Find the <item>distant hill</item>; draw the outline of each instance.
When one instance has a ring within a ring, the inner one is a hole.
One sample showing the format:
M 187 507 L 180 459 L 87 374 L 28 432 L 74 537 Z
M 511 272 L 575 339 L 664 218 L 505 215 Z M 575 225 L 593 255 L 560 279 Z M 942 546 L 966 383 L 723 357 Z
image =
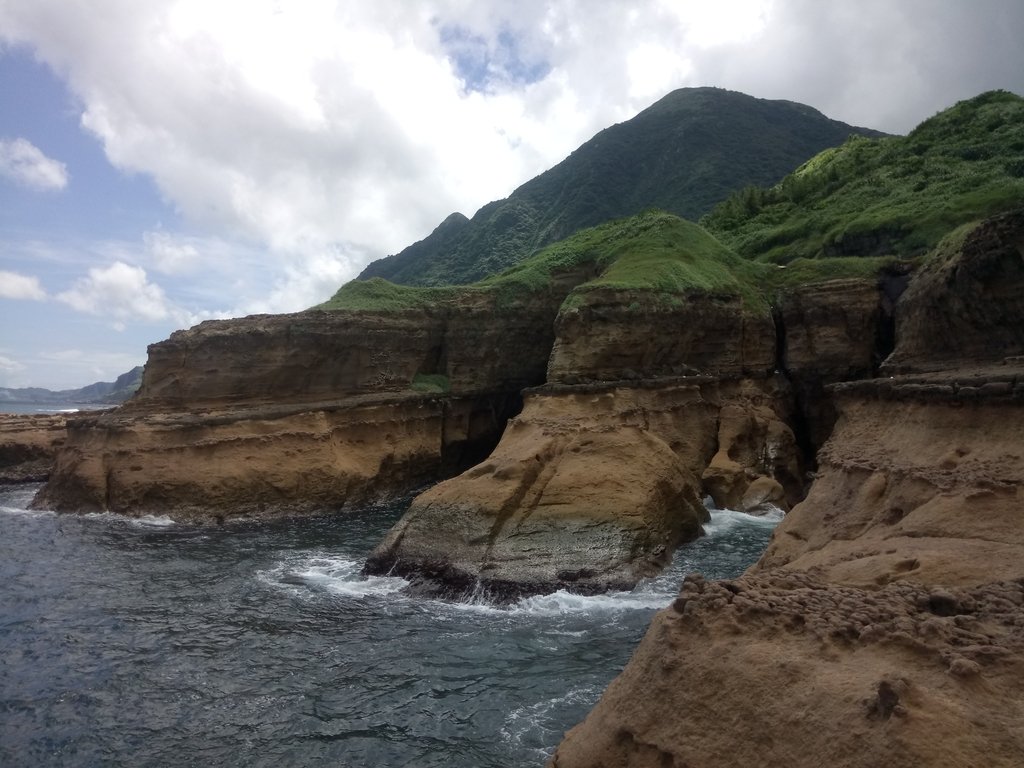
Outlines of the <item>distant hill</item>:
M 42 388 L 0 388 L 0 402 L 13 402 L 45 405 L 52 403 L 117 404 L 126 400 L 138 389 L 142 378 L 143 366 L 137 366 L 130 371 L 121 375 L 113 382 L 99 382 L 77 389 L 54 391 Z
M 674 91 L 628 121 L 603 130 L 560 163 L 518 188 L 506 199 L 488 203 L 470 219 L 456 212 L 443 221 L 428 237 L 396 254 L 371 263 L 357 279 L 381 277 L 395 283 L 414 285 L 465 284 L 502 271 L 548 245 L 585 228 L 655 207 L 695 221 L 734 191 L 748 185 L 771 185 L 818 152 L 842 143 L 852 134 L 877 137 L 885 134 L 832 120 L 810 107 L 793 102 L 764 100 L 718 88 L 688 88 Z
M 881 256 L 916 257 L 934 248 L 945 235 L 957 227 L 1011 209 L 1024 207 L 1024 98 L 1005 91 L 991 91 L 952 106 L 920 124 L 909 135 L 872 139 L 852 137 L 840 146 L 820 153 L 773 186 L 765 188 L 749 187 L 733 194 L 700 221 L 711 233 L 743 257 L 782 264 L 801 258 Z

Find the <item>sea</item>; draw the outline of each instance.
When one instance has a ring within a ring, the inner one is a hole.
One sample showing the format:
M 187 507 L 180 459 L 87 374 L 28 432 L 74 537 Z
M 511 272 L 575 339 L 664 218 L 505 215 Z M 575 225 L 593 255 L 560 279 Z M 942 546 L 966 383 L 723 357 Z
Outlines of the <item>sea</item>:
M 703 537 L 677 551 L 672 567 L 631 591 L 587 597 L 561 592 L 497 606 L 478 599 L 454 602 L 407 596 L 402 578 L 361 576 L 365 556 L 408 507 L 409 498 L 352 512 L 209 528 L 179 524 L 162 515 L 135 519 L 109 514 L 75 515 L 27 509 L 38 485 L 0 486 L 0 766 L 333 766 L 494 767 L 543 766 L 568 728 L 581 721 L 634 651 L 655 611 L 672 603 L 685 574 L 697 571 L 710 578 L 736 577 L 761 554 L 778 520 L 715 509 Z
M 109 409 L 114 406 L 103 404 L 66 402 L 62 401 L 49 403 L 2 401 L 0 405 L 0 414 L 73 414 L 82 412 Z

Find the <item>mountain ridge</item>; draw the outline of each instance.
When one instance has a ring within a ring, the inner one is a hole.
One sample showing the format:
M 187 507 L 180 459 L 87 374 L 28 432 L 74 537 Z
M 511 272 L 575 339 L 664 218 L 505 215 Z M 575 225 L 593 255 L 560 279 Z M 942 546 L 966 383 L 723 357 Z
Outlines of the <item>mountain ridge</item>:
M 409 285 L 465 284 L 494 274 L 525 259 L 543 247 L 590 226 L 657 208 L 694 221 L 731 193 L 749 184 L 772 184 L 823 149 L 840 144 L 851 134 L 878 137 L 884 133 L 831 120 L 812 107 L 785 100 L 766 100 L 719 88 L 684 88 L 673 91 L 631 119 L 605 128 L 553 167 L 516 188 L 507 198 L 486 203 L 470 219 L 458 212 L 447 217 L 430 235 L 398 253 L 370 263 L 356 279 L 377 277 Z
M 15 388 L 0 388 L 0 403 L 9 402 L 36 404 L 66 403 L 101 404 L 116 404 L 125 401 L 137 390 L 142 380 L 143 366 L 137 366 L 131 370 L 117 377 L 114 382 L 96 382 L 81 388 L 56 391 L 37 387 Z

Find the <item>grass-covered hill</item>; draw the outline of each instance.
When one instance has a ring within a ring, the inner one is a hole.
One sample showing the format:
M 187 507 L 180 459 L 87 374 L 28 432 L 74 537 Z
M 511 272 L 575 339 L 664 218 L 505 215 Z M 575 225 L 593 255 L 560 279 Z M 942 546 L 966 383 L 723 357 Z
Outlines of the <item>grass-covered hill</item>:
M 750 309 L 764 310 L 774 292 L 794 282 L 805 283 L 829 278 L 875 275 L 893 260 L 885 258 L 799 260 L 787 268 L 743 259 L 700 226 L 663 211 L 653 210 L 589 228 L 547 247 L 513 267 L 472 284 L 460 286 L 404 286 L 378 278 L 350 282 L 317 309 L 376 310 L 396 311 L 441 306 L 474 297 L 491 299 L 495 308 L 517 309 L 532 296 L 549 294 L 570 275 L 575 275 L 574 287 L 564 295 L 564 306 L 573 306 L 589 291 L 602 288 L 648 293 L 652 304 L 671 304 L 688 295 L 739 296 Z
M 470 219 L 453 213 L 428 238 L 368 266 L 358 279 L 382 277 L 394 283 L 414 285 L 466 284 L 518 263 L 545 246 L 583 229 L 654 207 L 694 221 L 734 191 L 748 185 L 770 185 L 821 150 L 841 144 L 851 134 L 881 136 L 876 132 L 831 120 L 810 107 L 787 101 L 769 101 L 717 88 L 690 88 L 674 91 L 632 119 L 602 131 L 559 164 L 515 190 L 508 198 L 487 204 Z
M 959 226 L 1024 204 L 1024 98 L 1005 91 L 993 91 L 959 103 L 922 123 L 906 137 L 867 138 L 854 136 L 838 147 L 823 151 L 772 187 L 749 187 L 733 194 L 700 222 L 719 239 L 745 258 L 784 264 L 798 258 L 888 255 L 911 258 L 933 249 L 946 234 Z

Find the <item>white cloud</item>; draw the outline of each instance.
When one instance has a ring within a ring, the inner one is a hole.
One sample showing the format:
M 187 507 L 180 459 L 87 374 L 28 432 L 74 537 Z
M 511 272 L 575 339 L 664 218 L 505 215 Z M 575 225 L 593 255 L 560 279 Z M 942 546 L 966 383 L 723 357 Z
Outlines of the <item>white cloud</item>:
M 36 146 L 24 138 L 18 138 L 11 140 L 0 140 L 0 175 L 28 187 L 41 190 L 61 190 L 67 186 L 69 177 L 64 164 L 47 156 Z
M 11 40 L 29 42 L 56 71 L 64 73 L 83 105 L 82 125 L 100 139 L 110 160 L 121 169 L 151 175 L 163 193 L 194 225 L 221 236 L 261 243 L 273 254 L 310 255 L 311 262 L 345 242 L 350 276 L 368 259 L 396 251 L 425 235 L 454 209 L 468 214 L 553 164 L 603 127 L 628 117 L 671 88 L 684 84 L 691 67 L 683 51 L 690 36 L 728 40 L 731 27 L 747 35 L 742 16 L 761 7 L 752 1 L 730 9 L 730 25 L 712 25 L 713 14 L 655 0 L 643 3 L 503 2 L 481 4 L 442 0 L 429 3 L 251 2 L 240 17 L 237 4 L 223 0 L 156 0 L 147 3 L 107 2 L 104 14 L 84 0 L 13 0 L 0 9 L 0 27 Z M 487 76 L 468 89 L 450 33 L 461 29 L 481 54 Z M 153 266 L 174 271 L 182 264 L 170 257 Z M 307 278 L 313 280 L 321 265 L 310 263 Z
M 457 0 L 353 2 L 254 0 L 241 7 L 231 0 L 9 0 L 0 4 L 0 42 L 26 44 L 66 80 L 82 106 L 81 125 L 99 139 L 114 166 L 151 177 L 194 235 L 151 231 L 136 251 L 106 258 L 191 280 L 188 301 L 171 292 L 174 302 L 198 318 L 237 308 L 298 309 L 325 299 L 369 260 L 398 250 L 424 236 L 454 209 L 468 214 L 557 162 L 600 129 L 631 116 L 674 87 L 717 84 L 765 97 L 805 101 L 842 120 L 901 131 L 956 100 L 995 86 L 1024 90 L 1024 50 L 1015 34 L 1024 24 L 1024 4 L 1014 0 L 967 4 L 953 0 L 870 0 L 846 5 L 815 0 L 724 0 L 712 4 L 683 0 L 498 0 L 486 3 Z M 128 317 L 185 316 L 144 276 L 136 281 L 138 307 L 123 296 L 113 303 Z M 88 280 L 64 299 L 105 312 L 90 298 L 101 288 Z
M 115 328 L 122 329 L 128 321 L 156 322 L 169 319 L 178 312 L 169 304 L 161 286 L 149 282 L 144 268 L 120 262 L 116 262 L 107 267 L 89 269 L 88 276 L 76 281 L 72 288 L 57 295 L 57 299 L 78 311 L 113 319 Z
M 23 275 L 13 272 L 0 270 L 0 298 L 41 301 L 47 297 L 37 277 Z
M 179 237 L 175 237 L 165 232 L 145 232 L 143 236 L 144 245 L 157 270 L 167 274 L 177 274 L 190 271 L 199 265 L 200 255 L 195 243 Z
M 0 355 L 0 375 L 6 376 L 20 373 L 26 369 L 25 365 L 8 357 Z

